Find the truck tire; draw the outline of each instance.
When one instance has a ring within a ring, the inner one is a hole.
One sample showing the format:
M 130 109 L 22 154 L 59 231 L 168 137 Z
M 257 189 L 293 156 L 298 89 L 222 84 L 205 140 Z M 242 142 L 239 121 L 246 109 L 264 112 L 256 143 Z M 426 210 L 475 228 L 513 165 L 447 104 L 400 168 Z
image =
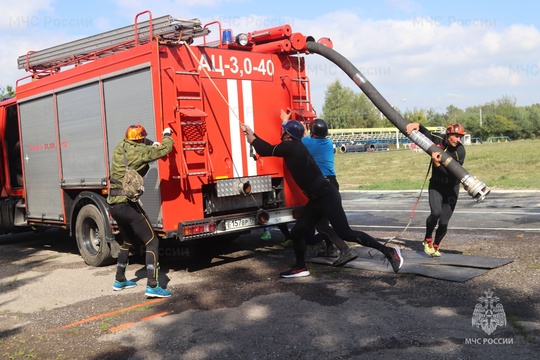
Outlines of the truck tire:
M 80 211 L 76 219 L 75 234 L 78 248 L 80 253 L 86 264 L 97 267 L 113 264 L 115 260 L 112 256 L 110 245 L 107 243 L 105 235 L 105 221 L 103 215 L 95 205 L 91 204 L 86 204 Z

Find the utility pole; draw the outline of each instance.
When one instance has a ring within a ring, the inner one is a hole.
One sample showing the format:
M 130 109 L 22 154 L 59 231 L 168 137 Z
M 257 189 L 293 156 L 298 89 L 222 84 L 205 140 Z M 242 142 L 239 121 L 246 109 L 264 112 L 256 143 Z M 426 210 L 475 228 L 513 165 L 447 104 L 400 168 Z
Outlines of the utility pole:
M 398 131 L 396 131 L 396 149 L 399 149 L 399 136 L 400 132 Z M 397 112 L 397 102 L 393 107 Z M 407 99 L 405 97 L 402 101 L 402 102 L 406 102 Z M 382 111 L 381 114 L 382 116 Z
M 482 110 L 480 106 L 479 115 L 479 122 L 481 128 L 482 126 Z

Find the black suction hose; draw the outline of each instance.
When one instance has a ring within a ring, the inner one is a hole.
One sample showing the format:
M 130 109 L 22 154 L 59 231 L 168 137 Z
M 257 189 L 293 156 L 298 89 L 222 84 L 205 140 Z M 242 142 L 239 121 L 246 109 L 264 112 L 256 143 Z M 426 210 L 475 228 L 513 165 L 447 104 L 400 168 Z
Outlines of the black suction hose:
M 341 68 L 366 95 L 372 102 L 401 132 L 430 155 L 434 152 L 438 152 L 442 154 L 441 163 L 451 173 L 463 183 L 464 187 L 473 198 L 477 200 L 482 200 L 489 194 L 490 190 L 486 185 L 467 172 L 462 166 L 449 155 L 436 146 L 432 141 L 419 132 L 415 131 L 411 134 L 407 136 L 406 127 L 408 123 L 361 73 L 353 64 L 340 54 L 328 46 L 309 40 L 306 43 L 306 47 L 309 52 L 319 54 L 326 58 Z

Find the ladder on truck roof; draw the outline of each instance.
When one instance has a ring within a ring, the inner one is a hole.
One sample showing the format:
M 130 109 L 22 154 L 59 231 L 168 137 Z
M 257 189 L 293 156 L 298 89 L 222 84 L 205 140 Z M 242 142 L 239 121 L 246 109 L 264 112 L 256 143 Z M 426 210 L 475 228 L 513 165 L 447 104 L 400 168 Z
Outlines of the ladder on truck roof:
M 38 51 L 31 51 L 18 58 L 18 68 L 30 71 L 35 71 L 59 68 L 66 65 L 89 61 L 108 56 L 116 52 L 125 50 L 149 42 L 153 36 L 159 36 L 160 40 L 168 41 L 184 41 L 209 34 L 210 30 L 201 26 L 200 20 L 196 19 L 187 20 L 174 18 L 168 15 L 137 23 L 138 14 L 135 20 L 135 24 L 85 38 Z

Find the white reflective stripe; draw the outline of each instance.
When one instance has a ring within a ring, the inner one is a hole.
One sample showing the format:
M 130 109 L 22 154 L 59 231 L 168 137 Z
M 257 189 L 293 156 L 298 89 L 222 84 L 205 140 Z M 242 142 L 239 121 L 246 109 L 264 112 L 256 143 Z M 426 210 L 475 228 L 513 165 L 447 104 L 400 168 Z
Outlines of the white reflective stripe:
M 239 117 L 238 88 L 237 80 L 231 79 L 227 79 L 227 95 L 229 106 L 230 141 L 232 158 L 233 172 L 233 176 L 243 176 L 243 167 L 242 144 L 245 140 L 241 133 Z
M 244 123 L 251 127 L 255 133 L 256 130 L 254 126 L 253 96 L 252 89 L 252 82 L 249 80 L 242 80 L 242 89 L 243 107 Z M 255 160 L 250 156 L 249 145 L 247 145 L 246 158 L 248 170 L 248 176 L 253 176 L 257 175 L 257 165 Z

